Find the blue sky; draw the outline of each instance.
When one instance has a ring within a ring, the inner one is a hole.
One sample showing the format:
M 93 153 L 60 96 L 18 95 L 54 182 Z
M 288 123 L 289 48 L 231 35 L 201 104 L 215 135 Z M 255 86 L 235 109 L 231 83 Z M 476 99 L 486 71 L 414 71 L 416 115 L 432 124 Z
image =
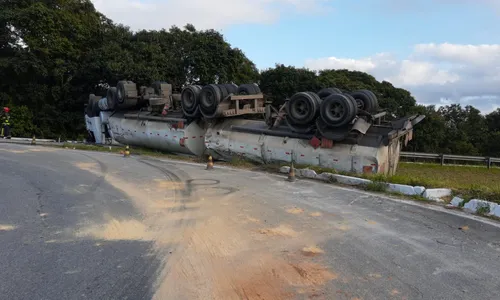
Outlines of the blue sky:
M 500 44 L 500 15 L 488 5 L 480 5 L 473 1 L 453 4 L 448 1 L 419 1 L 428 3 L 421 5 L 404 5 L 400 7 L 391 6 L 393 1 L 364 0 L 366 1 L 329 1 L 328 5 L 333 11 L 318 15 L 305 15 L 295 14 L 281 15 L 279 21 L 273 24 L 245 24 L 232 26 L 222 31 L 227 39 L 233 46 L 241 48 L 261 69 L 271 67 L 277 62 L 298 66 L 303 65 L 306 59 L 332 56 L 354 58 L 366 57 L 377 53 L 389 51 L 400 57 L 405 57 L 411 54 L 413 45 L 424 43 L 481 44 Z
M 419 103 L 441 105 L 456 103 L 473 105 L 486 113 L 500 107 L 500 0 L 288 0 L 92 0 L 97 9 L 115 21 L 130 26 L 133 30 L 168 28 L 172 25 L 183 26 L 187 23 L 192 23 L 199 29 L 215 29 L 221 31 L 229 43 L 241 49 L 261 69 L 272 67 L 277 63 L 318 70 L 331 68 L 336 69 L 346 68 L 370 73 L 379 80 L 386 80 L 411 92 Z

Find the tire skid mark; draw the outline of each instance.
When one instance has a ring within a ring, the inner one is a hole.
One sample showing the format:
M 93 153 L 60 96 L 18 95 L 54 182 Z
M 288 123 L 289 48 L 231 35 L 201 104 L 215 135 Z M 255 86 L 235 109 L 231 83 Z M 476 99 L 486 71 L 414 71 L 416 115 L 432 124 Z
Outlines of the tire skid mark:
M 92 156 L 82 153 L 78 153 L 94 161 L 99 165 L 100 169 L 100 174 L 96 180 L 87 188 L 87 192 L 85 193 L 92 193 L 96 191 L 101 185 L 104 181 L 108 172 L 108 168 L 106 164 Z
M 165 248 L 153 250 L 153 255 L 162 257 L 161 262 L 160 266 L 156 268 L 153 280 L 157 283 L 162 282 L 165 277 L 169 274 L 170 270 L 166 270 L 165 268 L 167 261 L 163 257 L 166 257 L 173 252 L 177 251 L 179 247 L 179 243 L 174 243 Z M 192 194 L 186 195 L 185 190 L 174 189 L 173 198 L 173 203 L 179 203 L 181 207 L 172 207 L 168 208 L 168 214 L 177 213 L 186 213 L 186 204 L 192 198 Z M 180 176 L 173 172 L 164 168 L 151 163 L 157 161 L 150 159 L 141 159 L 136 160 L 159 171 L 168 179 L 175 182 L 182 183 L 183 181 Z M 186 231 L 188 226 L 194 225 L 192 220 L 188 220 L 188 222 L 181 216 L 177 224 L 180 228 L 180 235 L 183 236 Z M 190 176 L 186 173 L 177 169 L 174 170 L 189 181 Z M 126 296 L 126 292 L 120 295 Z M 156 285 L 153 289 L 157 289 Z

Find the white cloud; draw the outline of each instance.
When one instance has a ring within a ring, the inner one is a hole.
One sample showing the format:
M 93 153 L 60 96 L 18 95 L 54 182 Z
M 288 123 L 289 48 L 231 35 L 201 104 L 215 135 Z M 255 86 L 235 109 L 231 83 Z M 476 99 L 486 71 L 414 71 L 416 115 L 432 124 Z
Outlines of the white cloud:
M 319 70 L 324 69 L 346 69 L 362 71 L 372 74 L 379 80 L 386 80 L 397 86 L 410 90 L 419 103 L 428 104 L 445 105 L 451 103 L 460 103 L 464 105 L 472 105 L 486 113 L 500 107 L 500 45 L 480 45 L 434 44 L 417 44 L 412 54 L 403 60 L 399 60 L 390 54 L 384 53 L 358 59 L 332 57 L 306 60 L 305 66 L 311 69 Z
M 114 21 L 128 26 L 133 30 L 170 28 L 173 24 L 181 27 L 188 23 L 193 24 L 196 28 L 203 29 L 211 28 L 220 30 L 230 25 L 249 23 L 270 23 L 276 21 L 281 15 L 289 12 L 310 13 L 318 13 L 328 11 L 328 0 L 323 0 L 92 0 L 96 9 Z

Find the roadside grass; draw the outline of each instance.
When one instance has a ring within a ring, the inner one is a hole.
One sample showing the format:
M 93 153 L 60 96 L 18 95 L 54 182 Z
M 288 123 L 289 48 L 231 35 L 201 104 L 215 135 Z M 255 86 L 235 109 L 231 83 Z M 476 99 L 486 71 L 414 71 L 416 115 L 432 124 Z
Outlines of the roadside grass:
M 385 184 L 381 182 L 377 182 L 375 181 L 371 183 L 370 183 L 365 186 L 365 188 L 367 191 L 378 192 L 386 192 L 387 190 L 387 188 Z
M 461 197 L 467 201 L 474 198 L 500 203 L 500 168 L 494 168 L 488 169 L 482 166 L 461 166 L 449 165 L 441 166 L 440 164 L 399 162 L 397 174 L 392 176 L 387 176 L 379 174 L 355 174 L 348 172 L 338 172 L 334 170 L 320 167 L 309 166 L 310 169 L 314 170 L 318 173 L 327 172 L 350 176 L 365 178 L 374 182 L 364 188 L 368 190 L 378 192 L 384 192 L 386 189 L 382 182 L 415 186 L 423 186 L 427 188 L 448 188 L 452 189 L 454 194 Z M 308 167 L 306 166 L 296 166 L 299 167 Z
M 390 177 L 390 182 L 402 184 L 415 185 L 421 185 L 430 188 L 451 188 L 457 196 L 458 195 L 467 200 L 474 198 L 482 199 L 500 203 L 500 168 L 495 168 L 487 169 L 486 167 L 476 166 L 454 166 L 448 165 L 442 166 L 438 164 L 426 164 L 404 163 L 399 163 L 397 175 Z
M 364 188 L 367 190 L 377 192 L 386 192 L 386 187 L 383 182 L 416 186 L 423 186 L 427 188 L 451 188 L 455 195 L 462 197 L 467 201 L 474 198 L 500 203 L 500 168 L 489 168 L 478 166 L 456 166 L 425 163 L 417 163 L 399 162 L 397 174 L 393 176 L 386 176 L 378 174 L 355 174 L 347 172 L 339 172 L 335 170 L 316 166 L 294 165 L 296 169 L 308 168 L 315 171 L 319 174 L 324 172 L 365 178 L 374 181 Z M 290 163 L 259 164 L 242 157 L 234 156 L 230 162 L 217 161 L 216 165 L 231 166 L 250 170 L 276 172 L 283 166 L 289 166 Z M 145 155 L 201 163 L 207 162 L 207 157 L 196 157 L 171 153 L 139 147 L 131 147 L 131 153 L 137 155 Z M 73 144 L 67 143 L 62 146 L 73 149 L 118 153 L 124 150 L 124 147 L 112 146 L 104 146 Z

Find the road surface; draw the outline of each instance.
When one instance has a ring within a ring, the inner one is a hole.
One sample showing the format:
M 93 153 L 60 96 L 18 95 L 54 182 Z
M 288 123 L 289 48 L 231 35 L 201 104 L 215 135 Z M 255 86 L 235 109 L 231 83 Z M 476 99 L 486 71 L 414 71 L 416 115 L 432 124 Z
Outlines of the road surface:
M 0 299 L 302 299 L 498 299 L 500 290 L 500 227 L 492 221 L 480 221 L 452 212 L 435 210 L 333 185 L 301 180 L 290 184 L 284 176 L 220 168 L 210 171 L 199 165 L 137 157 L 126 158 L 113 154 L 0 143 Z

